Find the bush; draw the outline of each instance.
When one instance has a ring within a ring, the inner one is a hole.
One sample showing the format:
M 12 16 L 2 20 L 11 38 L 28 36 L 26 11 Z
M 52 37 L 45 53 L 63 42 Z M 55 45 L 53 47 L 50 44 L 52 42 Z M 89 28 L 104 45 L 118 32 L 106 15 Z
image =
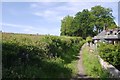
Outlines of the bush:
M 118 44 L 114 44 L 116 45 L 111 44 L 103 43 L 105 44 L 101 43 L 100 44 L 99 48 L 98 46 L 99 54 L 101 57 L 102 58 L 106 61 L 113 65 L 119 69 L 120 69 L 119 67 L 120 65 L 120 45 Z
M 92 41 L 92 37 L 88 36 L 86 39 L 87 42 L 91 42 Z
M 47 35 L 45 36 L 28 35 L 18 34 L 11 34 L 3 33 L 2 52 L 2 56 L 3 56 L 2 60 L 3 66 L 2 64 L 3 71 L 3 78 L 39 78 L 43 77 L 47 78 L 60 77 L 71 77 L 74 73 L 75 75 L 75 67 L 71 67 L 71 66 L 75 66 L 74 61 L 77 60 L 76 57 L 76 55 L 78 55 L 80 49 L 84 42 L 82 38 L 78 37 L 68 37 L 62 36 L 60 37 Z

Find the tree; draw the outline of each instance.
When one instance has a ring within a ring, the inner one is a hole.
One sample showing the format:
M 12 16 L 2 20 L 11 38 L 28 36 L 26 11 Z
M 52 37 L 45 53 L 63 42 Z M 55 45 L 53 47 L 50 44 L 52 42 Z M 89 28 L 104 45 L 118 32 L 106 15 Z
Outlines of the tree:
M 114 21 L 114 18 L 112 14 L 112 9 L 108 8 L 101 7 L 100 5 L 96 6 L 91 8 L 91 12 L 94 17 L 94 22 L 95 20 L 94 25 L 96 28 L 98 33 L 100 33 L 103 29 L 103 27 L 112 28 L 118 27 L 117 26 Z
M 85 9 L 81 12 L 76 13 L 75 17 L 69 16 L 69 15 L 63 18 L 63 20 L 61 22 L 61 35 L 74 36 L 79 36 L 85 38 L 89 36 L 93 37 L 94 36 L 101 32 L 102 31 L 104 27 L 110 28 L 114 28 L 117 27 L 115 21 L 114 23 L 114 18 L 112 14 L 112 10 L 110 8 L 106 8 L 99 6 L 94 6 L 96 7 L 92 7 L 90 11 L 87 9 Z M 96 27 L 96 31 L 95 29 Z
M 76 27 L 75 28 L 74 35 L 84 37 L 82 38 L 86 38 L 88 36 L 93 36 L 94 34 L 93 29 L 94 27 L 92 23 L 93 21 L 93 17 L 89 11 L 87 10 L 89 9 L 85 9 L 81 12 L 78 12 L 75 16 L 75 18 L 74 18 L 72 26 Z
M 73 20 L 73 17 L 68 15 L 69 16 L 64 17 L 62 21 L 61 19 L 61 35 L 65 35 L 72 36 L 72 29 L 71 25 Z

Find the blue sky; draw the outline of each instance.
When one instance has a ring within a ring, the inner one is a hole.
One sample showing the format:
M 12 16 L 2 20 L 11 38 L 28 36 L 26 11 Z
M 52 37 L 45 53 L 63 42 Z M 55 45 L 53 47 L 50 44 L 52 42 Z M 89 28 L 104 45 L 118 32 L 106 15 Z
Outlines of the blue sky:
M 2 31 L 5 32 L 23 33 L 27 33 L 36 34 L 36 33 L 43 34 L 60 35 L 60 30 L 61 22 L 62 18 L 68 15 L 74 16 L 77 12 L 82 11 L 84 9 L 89 9 L 89 11 L 91 7 L 98 5 L 100 5 L 107 8 L 111 8 L 113 11 L 113 16 L 115 17 L 115 21 L 118 25 L 118 3 L 116 2 L 3 2 L 2 5 L 2 23 L 1 21 L 2 27 Z

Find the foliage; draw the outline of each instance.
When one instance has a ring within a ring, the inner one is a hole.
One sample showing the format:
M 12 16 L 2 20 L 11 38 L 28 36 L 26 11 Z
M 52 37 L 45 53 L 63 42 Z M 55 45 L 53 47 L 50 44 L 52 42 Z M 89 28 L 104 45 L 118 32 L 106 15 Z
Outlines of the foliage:
M 98 46 L 99 54 L 101 57 L 102 58 L 106 61 L 113 65 L 119 69 L 120 69 L 119 67 L 120 65 L 120 45 L 118 44 L 114 44 L 116 45 L 111 44 L 103 43 L 105 44 L 101 43 L 98 45 L 100 45 L 99 48 Z
M 101 66 L 97 57 L 95 54 L 89 51 L 89 47 L 88 46 L 84 48 L 83 51 L 83 64 L 87 75 L 95 78 L 107 78 L 108 76 L 108 75 L 107 71 L 104 71 Z
M 71 25 L 73 21 L 73 17 L 68 15 L 69 16 L 64 17 L 62 21 L 60 22 L 62 22 L 61 27 L 61 35 L 72 35 L 73 31 L 72 32 L 73 28 Z
M 92 37 L 88 36 L 86 39 L 87 42 L 91 42 L 92 41 Z
M 85 8 L 82 12 L 78 12 L 75 16 L 72 24 L 71 24 L 75 31 L 74 32 L 74 36 L 80 36 L 84 38 L 86 38 L 88 36 L 93 36 L 94 35 L 93 28 L 93 24 L 90 23 L 93 22 L 93 17 L 91 13 L 86 9 Z
M 93 14 L 95 21 L 94 23 L 98 33 L 103 30 L 104 25 L 106 28 L 116 28 L 117 26 L 115 22 L 114 23 L 114 18 L 112 14 L 112 9 L 110 8 L 106 8 L 102 7 L 99 5 L 91 8 L 91 13 Z
M 99 6 L 96 6 L 92 7 L 90 11 L 87 9 L 85 9 L 81 12 L 77 12 L 75 16 L 76 17 L 68 16 L 64 17 L 62 21 L 61 22 L 61 35 L 74 36 L 82 36 L 80 37 L 85 38 L 89 36 L 93 37 L 94 36 L 103 30 L 104 27 L 111 28 L 115 28 L 117 27 L 115 21 L 114 23 L 114 18 L 112 14 L 112 10 L 109 8 L 105 8 L 98 5 Z
M 62 36 L 60 37 L 56 36 L 52 36 L 48 35 L 44 36 L 35 35 L 15 34 L 2 33 L 3 37 L 2 46 L 2 57 L 3 55 L 2 61 L 3 65 L 2 66 L 3 70 L 2 71 L 3 78 L 51 78 L 68 77 L 68 78 L 76 74 L 77 72 L 76 70 L 75 72 L 76 60 L 77 60 L 76 56 L 78 55 L 80 47 L 81 47 L 83 43 L 84 43 L 82 38 L 78 37 L 68 37 Z

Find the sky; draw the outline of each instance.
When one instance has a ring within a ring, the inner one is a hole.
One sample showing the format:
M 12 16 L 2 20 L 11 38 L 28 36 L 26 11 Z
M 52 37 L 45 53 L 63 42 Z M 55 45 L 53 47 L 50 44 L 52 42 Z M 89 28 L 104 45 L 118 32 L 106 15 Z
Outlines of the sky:
M 97 5 L 101 5 L 102 7 L 111 8 L 113 11 L 113 16 L 115 17 L 115 21 L 118 26 L 118 2 L 2 2 L 2 22 L 0 19 L 0 23 L 2 26 L 2 32 L 22 33 L 35 34 L 43 34 L 58 35 L 58 36 L 60 35 L 61 21 L 64 17 L 68 15 L 73 16 L 78 12 L 83 10 L 84 9 L 89 9 L 90 11 L 91 7 L 93 7 Z

